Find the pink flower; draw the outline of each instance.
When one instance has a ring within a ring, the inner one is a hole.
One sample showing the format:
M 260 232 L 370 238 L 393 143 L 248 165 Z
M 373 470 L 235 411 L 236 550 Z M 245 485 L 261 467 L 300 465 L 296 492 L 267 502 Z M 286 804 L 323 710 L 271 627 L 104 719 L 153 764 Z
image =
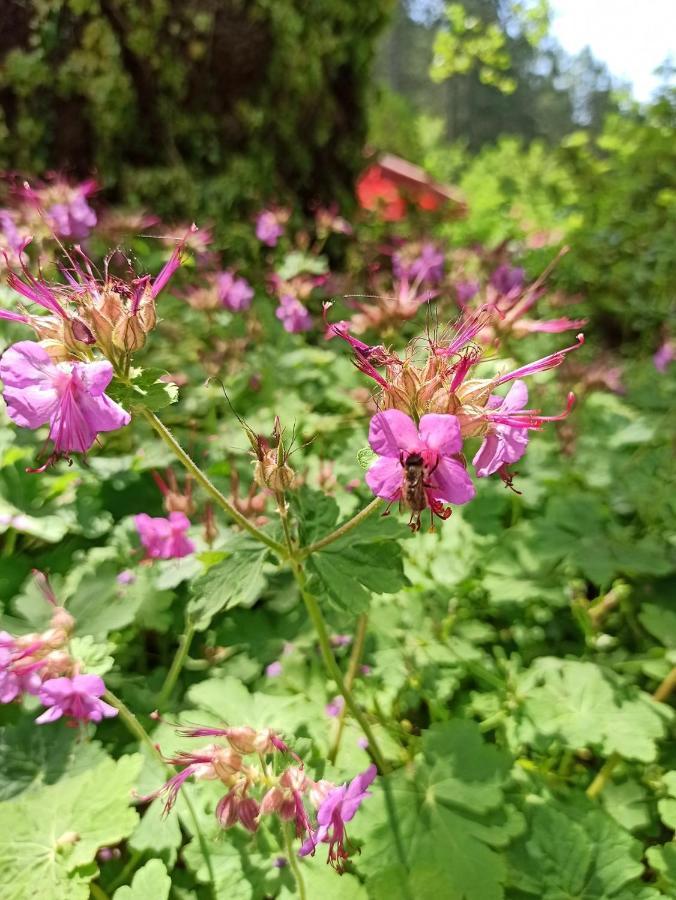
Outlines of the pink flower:
M 379 458 L 366 473 L 366 482 L 375 495 L 391 502 L 401 500 L 412 510 L 411 524 L 415 531 L 420 527 L 420 514 L 428 505 L 432 514 L 446 519 L 451 512 L 442 506 L 443 502 L 463 504 L 474 498 L 475 488 L 464 467 L 454 456 L 462 451 L 462 443 L 459 420 L 452 414 L 427 414 L 422 417 L 418 428 L 408 415 L 395 408 L 376 414 L 371 421 L 369 431 L 369 444 Z
M 6 704 L 21 698 L 24 693 L 37 694 L 40 688 L 41 680 L 37 670 L 41 668 L 44 663 L 31 661 L 24 659 L 36 649 L 36 645 L 32 644 L 25 648 L 17 647 L 15 639 L 8 632 L 2 631 L 0 635 L 0 703 Z
M 67 202 L 54 204 L 46 211 L 50 224 L 56 235 L 74 240 L 80 240 L 88 236 L 91 230 L 97 223 L 96 213 L 88 203 L 85 194 L 79 191 Z
M 39 699 L 48 709 L 35 720 L 39 724 L 52 723 L 63 716 L 81 721 L 99 722 L 104 718 L 115 717 L 119 711 L 99 698 L 105 693 L 105 684 L 98 675 L 76 675 L 71 678 L 63 677 L 46 680 L 42 685 L 39 692 Z
M 472 461 L 478 477 L 485 477 L 494 473 L 504 465 L 516 462 L 524 455 L 528 444 L 527 426 L 523 428 L 498 423 L 492 424 L 492 430 L 487 434 Z M 504 399 L 493 396 L 489 402 L 489 406 L 502 415 L 523 411 L 528 399 L 528 391 L 524 381 L 515 381 Z
M 286 331 L 290 333 L 297 333 L 307 331 L 312 328 L 312 319 L 306 307 L 297 299 L 289 294 L 283 294 L 280 298 L 280 304 L 276 310 L 276 317 L 282 321 Z
M 367 790 L 377 775 L 376 765 L 371 765 L 366 771 L 356 776 L 348 785 L 344 784 L 330 791 L 320 805 L 317 815 L 318 829 L 307 838 L 299 852 L 300 857 L 313 854 L 318 843 L 329 843 L 328 862 L 340 872 L 344 867 L 344 862 L 348 857 L 345 847 L 345 824 L 353 818 L 364 799 L 372 795 Z
M 406 253 L 395 253 L 392 258 L 394 275 L 400 279 L 435 285 L 439 284 L 443 277 L 445 258 L 443 252 L 430 242 L 424 242 L 420 248 L 419 254 L 411 260 L 406 258 Z
M 256 236 L 260 242 L 269 247 L 275 247 L 284 230 L 276 214 L 271 210 L 263 210 L 258 215 L 256 221 Z
M 656 369 L 661 373 L 665 373 L 668 366 L 676 357 L 676 343 L 669 340 L 665 340 L 653 356 L 653 363 Z
M 216 280 L 219 300 L 224 307 L 230 311 L 237 312 L 245 310 L 250 307 L 254 292 L 250 284 L 244 278 L 236 277 L 233 272 L 228 270 L 218 273 Z
M 325 712 L 326 716 L 335 718 L 341 714 L 345 702 L 343 697 L 339 695 L 333 698 L 325 707 Z
M 160 517 L 151 517 L 144 513 L 139 514 L 134 517 L 135 524 L 148 558 L 159 559 L 181 558 L 189 555 L 195 551 L 194 543 L 186 537 L 186 533 L 190 526 L 190 521 L 183 513 L 174 511 L 169 513 L 168 518 Z
M 282 675 L 283 669 L 281 662 L 278 660 L 269 664 L 265 669 L 265 673 L 268 678 L 274 678 L 278 677 Z
M 495 269 L 490 278 L 490 283 L 496 290 L 500 294 L 505 295 L 513 293 L 519 293 L 523 287 L 525 279 L 525 269 L 518 267 L 513 267 L 507 264 L 501 264 Z
M 25 341 L 15 344 L 6 350 L 0 362 L 0 377 L 4 383 L 4 398 L 10 418 L 20 427 L 36 429 L 46 424 L 50 426 L 49 437 L 55 446 L 50 461 L 73 452 L 87 453 L 99 433 L 117 430 L 130 423 L 130 415 L 104 393 L 113 375 L 112 365 L 107 361 L 87 363 L 67 362 L 54 363 L 45 349 L 37 343 Z
M 524 382 L 516 380 L 504 398 L 492 394 L 483 417 L 489 424 L 489 431 L 473 460 L 478 477 L 485 477 L 500 470 L 504 471 L 504 467 L 519 460 L 525 453 L 528 442 L 528 430 L 537 430 L 546 422 L 562 420 L 568 415 L 574 402 L 574 395 L 569 393 L 566 410 L 561 414 L 553 416 L 541 416 L 538 410 L 530 410 L 525 408 L 528 398 L 528 391 Z M 507 475 L 504 480 L 511 486 L 511 476 Z

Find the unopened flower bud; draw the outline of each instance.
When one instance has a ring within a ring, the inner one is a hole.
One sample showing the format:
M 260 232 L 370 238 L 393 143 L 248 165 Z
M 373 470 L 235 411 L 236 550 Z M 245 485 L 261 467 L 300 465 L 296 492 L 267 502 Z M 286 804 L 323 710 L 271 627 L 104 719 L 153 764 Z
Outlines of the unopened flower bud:
M 75 623 L 74 617 L 63 607 L 56 607 L 53 612 L 50 624 L 52 628 L 58 630 L 69 633 L 73 630 Z
M 144 333 L 147 334 L 155 328 L 157 321 L 155 301 L 149 291 L 145 293 L 138 310 L 137 316 Z
M 97 340 L 87 325 L 79 319 L 73 319 L 70 323 L 72 335 L 76 342 L 77 341 L 89 345 L 93 345 Z
M 335 785 L 329 781 L 323 779 L 312 784 L 308 792 L 309 799 L 313 806 L 317 809 L 319 808 L 331 790 L 335 790 Z
M 278 786 L 274 786 L 268 790 L 262 799 L 260 806 L 260 815 L 278 813 L 283 805 L 285 797 L 285 792 Z

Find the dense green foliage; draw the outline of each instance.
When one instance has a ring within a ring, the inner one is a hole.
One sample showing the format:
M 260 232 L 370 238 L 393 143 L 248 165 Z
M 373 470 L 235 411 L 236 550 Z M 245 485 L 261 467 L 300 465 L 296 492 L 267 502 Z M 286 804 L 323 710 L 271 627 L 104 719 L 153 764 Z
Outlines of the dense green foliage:
M 42 2 L 9 4 L 0 15 L 0 54 L 5 64 L 0 72 L 0 167 L 28 172 L 62 168 L 83 176 L 98 172 L 107 188 L 133 201 L 147 203 L 160 215 L 225 218 L 230 210 L 278 194 L 311 199 L 347 199 L 359 164 L 364 133 L 364 95 L 375 38 L 384 24 L 389 0 L 365 4 L 339 0 L 308 4 L 292 0 L 166 2 L 158 0 L 46 0 Z

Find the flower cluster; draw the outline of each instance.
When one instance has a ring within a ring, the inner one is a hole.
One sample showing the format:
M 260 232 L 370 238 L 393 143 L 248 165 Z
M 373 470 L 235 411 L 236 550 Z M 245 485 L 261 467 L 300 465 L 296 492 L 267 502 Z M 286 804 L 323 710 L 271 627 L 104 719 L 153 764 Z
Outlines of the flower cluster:
M 68 651 L 68 645 L 75 621 L 68 611 L 57 605 L 47 581 L 41 573 L 35 573 L 36 579 L 53 610 L 49 626 L 44 632 L 13 636 L 5 631 L 0 632 L 0 703 L 5 704 L 21 700 L 24 694 L 35 695 L 47 709 L 35 720 L 39 724 L 51 723 L 63 717 L 70 721 L 95 722 L 117 715 L 116 709 L 100 699 L 105 691 L 104 682 L 98 675 L 80 674 L 78 662 L 72 659 Z
M 78 246 L 68 258 L 70 266 L 63 269 L 66 284 L 52 284 L 30 273 L 22 256 L 20 261 L 22 277 L 11 269 L 7 281 L 16 293 L 45 310 L 46 314 L 37 315 L 22 305 L 17 312 L 0 309 L 0 318 L 23 323 L 33 329 L 39 342 L 23 341 L 10 347 L 0 360 L 0 376 L 4 384 L 4 397 L 10 418 L 21 427 L 33 429 L 48 425 L 53 449 L 42 469 L 59 458 L 67 458 L 71 452 L 87 453 L 99 433 L 117 430 L 129 423 L 131 415 L 105 394 L 115 372 L 128 370 L 132 353 L 144 346 L 147 335 L 156 325 L 155 300 L 182 261 L 180 244 L 155 279 L 145 276 L 126 281 L 109 274 L 107 264 L 103 279 L 96 276 L 91 262 Z M 95 358 L 97 349 L 105 359 Z
M 298 855 L 314 854 L 318 844 L 328 844 L 328 862 L 341 873 L 349 855 L 346 848 L 346 825 L 354 816 L 362 801 L 370 795 L 367 789 L 376 777 L 376 767 L 372 765 L 348 784 L 338 786 L 326 780 L 313 781 L 306 773 L 303 763 L 272 729 L 256 730 L 247 726 L 236 727 L 206 727 L 182 728 L 177 733 L 183 737 L 220 739 L 218 743 L 210 743 L 196 751 L 180 752 L 166 759 L 166 763 L 182 768 L 156 791 L 142 798 L 140 802 L 148 802 L 158 797 L 164 798 L 165 815 L 174 806 L 181 788 L 188 778 L 220 781 L 227 790 L 216 805 L 215 814 L 220 826 L 226 829 L 239 824 L 252 833 L 257 831 L 262 816 L 277 815 L 282 822 L 294 822 L 297 837 L 303 841 Z M 292 764 L 279 766 L 279 759 L 285 756 L 293 757 Z
M 348 341 L 354 352 L 356 366 L 378 384 L 376 403 L 380 410 L 372 419 L 369 434 L 370 447 L 379 457 L 368 471 L 365 479 L 375 495 L 391 502 L 398 501 L 411 510 L 411 527 L 419 529 L 421 512 L 429 508 L 432 517 L 447 518 L 451 511 L 443 503 L 462 504 L 473 498 L 475 490 L 468 473 L 463 452 L 464 440 L 474 436 L 483 440 L 472 461 L 478 478 L 498 473 L 510 487 L 514 476 L 507 467 L 519 460 L 526 450 L 530 431 L 540 429 L 544 423 L 566 418 L 575 398 L 569 393 L 566 411 L 550 417 L 527 407 L 528 393 L 523 377 L 561 365 L 568 353 L 580 347 L 585 338 L 579 333 L 577 343 L 519 368 L 487 377 L 473 374 L 477 366 L 488 361 L 473 340 L 485 326 L 489 313 L 481 309 L 446 339 L 429 337 L 425 346 L 415 341 L 403 358 L 382 346 L 370 346 L 351 335 L 345 322 L 328 326 L 329 333 Z M 506 396 L 495 393 L 502 385 L 512 384 Z

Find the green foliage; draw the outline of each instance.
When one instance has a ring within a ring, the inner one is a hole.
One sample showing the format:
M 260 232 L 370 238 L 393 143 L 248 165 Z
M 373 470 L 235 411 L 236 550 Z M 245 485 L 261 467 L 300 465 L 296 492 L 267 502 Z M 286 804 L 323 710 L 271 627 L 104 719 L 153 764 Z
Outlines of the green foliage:
M 140 407 L 153 411 L 158 410 L 178 401 L 178 387 L 175 383 L 160 380 L 168 374 L 160 369 L 148 369 L 134 368 L 130 373 L 128 382 L 116 378 L 106 392 L 125 409 Z
M 467 722 L 454 722 L 432 727 L 424 736 L 421 754 L 413 766 L 388 777 L 362 815 L 359 834 L 365 841 L 360 866 L 368 875 L 369 896 L 375 898 L 391 897 L 430 900 L 440 894 L 453 900 L 471 897 L 499 900 L 503 895 L 501 886 L 506 876 L 506 866 L 501 851 L 523 828 L 522 819 L 504 796 L 510 765 L 509 758 L 483 742 L 476 726 Z M 400 838 L 395 842 L 386 823 L 388 806 L 393 809 Z
M 141 757 L 122 757 L 116 762 L 108 758 L 89 771 L 63 779 L 55 784 L 37 788 L 17 798 L 0 804 L 4 832 L 0 838 L 0 871 L 7 900 L 36 896 L 48 897 L 52 900 L 85 900 L 89 895 L 89 881 L 97 875 L 95 856 L 99 848 L 120 841 L 132 832 L 138 819 L 136 812 L 129 807 L 130 793 L 140 767 Z
M 113 896 L 113 900 L 147 900 L 150 896 L 157 900 L 168 900 L 171 887 L 171 880 L 163 863 L 157 859 L 152 859 L 135 873 L 131 886 L 123 886 L 118 889 Z

